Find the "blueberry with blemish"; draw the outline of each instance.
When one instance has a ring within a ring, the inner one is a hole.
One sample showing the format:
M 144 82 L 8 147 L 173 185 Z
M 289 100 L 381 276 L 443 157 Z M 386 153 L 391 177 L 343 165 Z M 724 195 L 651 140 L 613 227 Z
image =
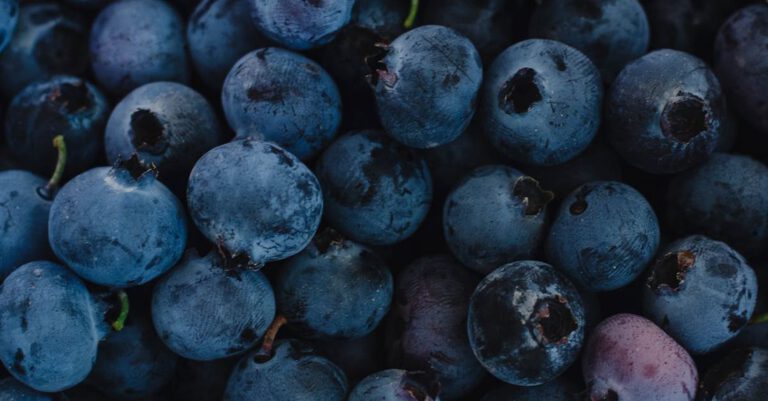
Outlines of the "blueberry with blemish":
M 53 401 L 57 400 L 56 395 L 43 393 L 32 389 L 13 378 L 9 377 L 0 381 L 0 399 L 7 401 Z
M 398 369 L 388 369 L 370 375 L 364 379 L 353 388 L 347 401 L 368 401 L 372 400 L 383 401 L 440 401 L 440 385 L 434 376 L 421 372 L 414 372 Z
M 526 260 L 503 265 L 484 278 L 474 291 L 469 304 L 468 323 L 469 342 L 480 363 L 496 378 L 510 384 L 530 386 L 546 383 L 561 375 L 577 358 L 584 340 L 585 318 L 582 300 L 575 286 L 563 275 L 552 266 L 542 262 Z
M 298 50 L 306 50 L 326 44 L 332 40 L 335 36 L 350 20 L 355 0 L 284 0 L 277 2 L 270 0 L 249 0 L 251 7 L 251 14 L 255 25 L 262 34 L 288 48 Z
M 487 274 L 502 264 L 535 256 L 540 243 L 544 238 L 547 225 L 547 204 L 554 198 L 552 193 L 541 189 L 537 181 L 510 167 L 499 165 L 478 167 L 456 185 L 455 189 L 446 198 L 443 211 L 443 229 L 446 242 L 451 251 L 458 260 L 468 267 L 481 273 Z
M 708 370 L 700 383 L 699 396 L 700 401 L 724 401 L 759 400 L 768 393 L 768 350 L 761 348 L 746 348 L 733 351 L 726 356 Z
M 643 310 L 646 315 L 694 355 L 710 352 L 738 334 L 752 316 L 755 306 L 758 287 L 755 273 L 742 256 L 726 244 L 700 235 L 695 235 L 678 240 L 670 245 L 649 269 L 649 274 L 643 291 Z

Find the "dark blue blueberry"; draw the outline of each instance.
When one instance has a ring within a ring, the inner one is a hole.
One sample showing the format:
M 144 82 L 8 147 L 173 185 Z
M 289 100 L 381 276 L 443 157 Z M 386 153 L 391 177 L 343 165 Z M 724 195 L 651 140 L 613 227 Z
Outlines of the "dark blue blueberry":
M 48 230 L 50 243 L 55 254 L 69 267 L 86 280 L 105 286 L 116 287 L 136 286 L 150 281 L 168 270 L 180 259 L 186 246 L 187 230 L 183 207 L 170 190 L 157 180 L 156 172 L 148 169 L 133 158 L 112 168 L 100 167 L 89 170 L 68 182 L 57 195 L 51 207 Z
M 22 265 L 6 278 L 0 291 L 0 308 L 3 312 L 0 316 L 0 359 L 11 374 L 22 383 L 39 391 L 50 392 L 60 391 L 71 387 L 83 381 L 92 369 L 97 355 L 97 348 L 108 329 L 103 315 L 107 306 L 97 302 L 77 276 L 62 266 L 49 262 L 38 261 Z
M 647 50 L 650 36 L 648 21 L 642 6 L 637 0 L 544 0 L 538 5 L 531 18 L 529 29 L 532 36 L 561 41 L 578 49 L 590 58 L 600 70 L 604 81 L 610 82 L 627 63 L 643 55 Z
M 441 26 L 431 25 L 417 28 L 400 35 L 377 56 L 372 66 L 371 83 L 374 89 L 379 118 L 387 133 L 400 142 L 410 147 L 429 148 L 450 142 L 460 135 L 468 126 L 475 112 L 477 96 L 482 80 L 482 66 L 479 55 L 472 42 L 454 30 Z
M 768 102 L 765 97 L 768 92 L 768 80 L 764 79 L 768 71 L 768 64 L 764 63 L 768 55 L 768 4 L 756 4 L 741 9 L 732 15 L 721 27 L 716 40 L 714 53 L 715 57 L 714 67 L 732 106 L 739 115 L 760 131 L 768 134 Z
M 160 0 L 121 0 L 113 3 L 100 12 L 91 29 L 90 40 L 90 50 L 91 66 L 97 81 L 108 91 L 116 95 L 122 95 L 144 84 L 157 81 L 172 81 L 186 83 L 190 75 L 186 51 L 186 45 L 183 20 L 170 4 Z
M 462 264 L 485 275 L 503 264 L 511 261 L 530 258 L 534 256 L 545 234 L 547 219 L 547 204 L 554 198 L 552 193 L 541 189 L 537 181 L 510 167 L 499 165 L 481 167 L 473 171 L 459 183 L 446 199 L 443 212 L 443 228 L 445 239 L 451 251 Z
M 236 363 L 239 361 L 240 357 L 231 357 L 224 359 L 220 359 L 209 361 L 197 361 L 186 359 L 180 359 L 177 365 L 177 370 L 176 379 L 173 383 L 169 400 L 178 401 L 221 401 L 229 377 Z
M 28 387 L 13 378 L 4 378 L 0 383 L 0 399 L 4 401 L 54 401 L 58 399 L 55 394 L 47 394 L 39 392 Z
M 21 166 L 42 175 L 48 175 L 53 172 L 57 161 L 56 150 L 51 144 L 54 136 L 63 135 L 68 148 L 65 175 L 73 176 L 86 170 L 98 162 L 101 154 L 103 132 L 110 109 L 107 100 L 100 90 L 90 83 L 79 78 L 68 76 L 56 76 L 48 80 L 32 83 L 15 96 L 8 109 L 5 121 L 5 137 L 9 148 Z
M 430 371 L 436 375 L 441 385 L 441 400 L 456 400 L 468 395 L 486 376 L 484 368 L 478 363 L 469 345 L 466 325 L 469 300 L 478 280 L 471 272 L 446 255 L 419 258 L 410 264 L 398 274 L 396 284 L 396 296 L 388 327 L 389 359 L 390 365 L 410 370 Z
M 761 163 L 747 156 L 716 153 L 705 164 L 685 172 L 671 181 L 667 197 L 667 220 L 679 234 L 704 234 L 714 239 L 724 241 L 748 256 L 759 255 L 764 249 L 768 236 L 768 167 Z
M 599 72 L 588 58 L 574 48 L 555 41 L 538 39 L 532 39 L 515 44 L 504 51 L 495 59 L 488 72 L 484 83 L 481 111 L 486 133 L 498 149 L 514 161 L 535 165 L 556 165 L 571 159 L 586 149 L 594 137 L 600 124 L 603 93 Z
M 519 261 L 499 267 L 481 281 L 470 300 L 468 319 L 468 329 L 470 345 L 481 364 L 493 375 L 506 383 L 527 386 L 538 385 L 552 380 L 562 374 L 577 358 L 584 339 L 585 317 L 581 298 L 573 284 L 554 268 L 546 263 L 534 261 Z
M 440 386 L 433 376 L 419 372 L 413 372 L 397 369 L 388 369 L 368 376 L 355 386 L 349 396 L 348 401 L 411 401 L 415 400 L 422 401 L 440 401 L 439 394 Z
M 182 84 L 171 82 L 156 82 L 141 86 L 130 93 L 118 103 L 108 120 L 105 133 L 105 145 L 107 158 L 112 163 L 128 159 L 135 153 L 143 163 L 156 165 L 162 181 L 173 187 L 180 182 L 185 182 L 195 162 L 207 151 L 224 142 L 224 134 L 214 111 L 206 99 L 196 91 Z
M 86 72 L 88 65 L 87 51 L 88 33 L 88 26 L 77 13 L 54 1 L 25 3 L 19 10 L 18 25 L 8 46 L 0 55 L 0 88 L 6 98 L 10 98 L 33 81 L 45 79 L 57 74 L 80 75 Z
M 757 290 L 757 280 L 754 272 L 741 255 L 724 243 L 698 235 L 684 238 L 671 244 L 650 268 L 643 295 L 643 312 L 691 353 L 702 354 L 713 350 L 738 334 L 753 315 Z
M 239 138 L 251 136 L 274 142 L 303 160 L 314 157 L 333 140 L 341 120 L 341 101 L 338 89 L 330 76 L 319 64 L 297 53 L 277 48 L 265 48 L 251 52 L 244 56 L 234 65 L 224 81 L 221 97 L 224 111 L 228 122 Z
M 326 340 L 317 341 L 313 342 L 313 347 L 317 350 L 320 355 L 324 356 L 338 366 L 345 372 L 350 384 L 355 384 L 365 377 L 384 368 L 385 364 L 385 357 L 381 337 L 377 331 L 364 337 L 354 339 Z
M 99 344 L 98 355 L 92 372 L 86 381 L 113 399 L 124 400 L 143 399 L 159 392 L 168 384 L 175 374 L 177 356 L 168 350 L 156 335 L 151 321 L 141 316 L 132 315 L 128 320 L 124 328 L 120 331 L 112 334 Z
M 724 120 L 727 116 L 724 99 L 717 79 L 703 61 L 683 52 L 665 49 L 652 52 L 632 62 L 624 68 L 613 83 L 607 96 L 605 121 L 608 139 L 619 154 L 629 163 L 645 171 L 656 174 L 665 174 L 678 172 L 704 162 L 714 151 L 720 140 Z
M 485 395 L 480 401 L 579 401 L 583 399 L 579 397 L 579 391 L 574 384 L 561 378 L 541 385 L 530 387 L 522 387 L 505 384 L 500 385 Z
M 768 392 L 768 349 L 760 348 L 747 348 L 737 350 L 730 353 L 707 371 L 700 384 L 698 399 L 702 401 L 724 401 L 761 400 Z
M 216 147 L 199 159 L 191 173 L 187 190 L 187 201 L 191 216 L 198 228 L 209 240 L 222 246 L 235 256 L 246 255 L 256 264 L 285 259 L 301 251 L 311 240 L 319 225 L 323 209 L 322 193 L 317 179 L 307 167 L 291 154 L 274 144 L 249 138 L 238 140 Z
M 0 173 L 0 278 L 8 275 L 17 267 L 25 263 L 45 257 L 51 254 L 48 242 L 48 218 L 52 200 L 39 191 L 47 184 L 44 179 L 26 171 L 18 170 L 7 170 Z
M 369 0 L 356 0 L 352 12 L 351 22 L 350 25 L 365 29 L 376 34 L 382 38 L 393 39 L 401 34 L 405 31 L 404 22 L 408 17 L 411 0 L 395 0 L 391 1 Z
M 256 352 L 247 355 L 238 363 L 230 378 L 222 401 L 248 401 L 256 399 L 263 401 L 344 401 L 348 390 L 347 381 L 342 371 L 330 361 L 315 354 L 312 348 L 295 340 L 276 341 L 273 355 L 267 358 Z
M 357 338 L 370 334 L 379 324 L 389 310 L 393 294 L 393 277 L 388 267 L 381 258 L 366 247 L 346 239 L 331 230 L 326 230 L 316 236 L 309 246 L 300 253 L 287 260 L 278 267 L 274 288 L 279 313 L 287 319 L 289 325 L 304 338 L 336 338 L 340 339 Z
M 325 217 L 331 225 L 353 240 L 372 245 L 388 245 L 401 241 L 413 234 L 425 218 L 432 199 L 432 182 L 426 163 L 412 151 L 378 131 L 368 130 L 352 132 L 339 138 L 324 151 L 316 165 L 316 172 L 323 188 L 325 204 Z
M 0 2 L 0 53 L 4 50 L 11 40 L 11 38 L 14 33 L 18 21 L 19 1 L 17 0 L 4 0 Z
M 283 0 L 279 1 L 267 0 L 249 0 L 251 7 L 251 14 L 256 27 L 267 37 L 290 49 L 305 50 L 329 43 L 335 36 L 350 20 L 355 0 Z
M 256 29 L 250 16 L 250 7 L 249 0 L 204 0 L 198 4 L 188 21 L 186 34 L 192 61 L 200 77 L 207 86 L 217 89 L 221 87 L 227 74 L 233 65 L 244 55 L 250 51 L 268 45 L 268 40 L 262 37 Z
M 275 300 L 272 288 L 263 274 L 248 267 L 239 265 L 237 260 L 213 252 L 204 257 L 198 257 L 192 251 L 182 262 L 156 283 L 152 298 L 152 318 L 159 336 L 172 351 L 188 359 L 201 360 L 219 359 L 240 353 L 254 346 L 262 337 L 275 316 Z
M 546 243 L 546 253 L 548 261 L 566 273 L 579 287 L 592 291 L 605 291 L 620 288 L 632 282 L 654 258 L 660 241 L 660 230 L 657 218 L 651 206 L 643 196 L 630 186 L 619 182 L 601 181 L 582 185 L 564 199 L 556 217 L 551 226 Z

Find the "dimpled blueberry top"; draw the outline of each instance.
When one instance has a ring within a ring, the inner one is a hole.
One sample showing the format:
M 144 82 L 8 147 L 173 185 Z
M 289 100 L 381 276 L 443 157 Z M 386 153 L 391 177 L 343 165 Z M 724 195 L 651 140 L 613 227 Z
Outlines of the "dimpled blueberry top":
M 20 170 L 9 170 L 0 172 L 0 276 L 4 277 L 11 273 L 16 267 L 50 253 L 47 239 L 48 225 L 48 217 L 51 204 L 50 200 L 44 198 L 38 193 L 38 189 L 44 187 L 46 183 L 44 179 L 26 171 Z

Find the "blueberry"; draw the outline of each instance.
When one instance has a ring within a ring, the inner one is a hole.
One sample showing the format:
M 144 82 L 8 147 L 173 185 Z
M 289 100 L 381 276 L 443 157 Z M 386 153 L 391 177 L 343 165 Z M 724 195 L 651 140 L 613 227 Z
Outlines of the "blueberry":
M 3 0 L 0 4 L 0 53 L 4 50 L 9 43 L 17 25 L 18 22 L 19 0 Z
M 333 140 L 341 120 L 341 104 L 339 91 L 331 78 L 320 65 L 300 54 L 277 48 L 264 48 L 246 54 L 234 65 L 224 81 L 221 97 L 225 115 L 230 126 L 240 138 L 251 136 L 274 142 L 303 160 L 314 157 Z
M 204 0 L 199 2 L 189 19 L 186 32 L 191 59 L 200 77 L 208 87 L 217 89 L 221 87 L 228 72 L 238 59 L 250 51 L 268 45 L 268 40 L 260 35 L 253 24 L 250 14 L 250 7 L 249 0 Z
M 88 24 L 75 12 L 55 1 L 26 3 L 18 10 L 18 24 L 11 39 L 9 32 L 10 42 L 5 50 L 0 53 L 0 89 L 6 98 L 10 98 L 34 81 L 45 79 L 57 74 L 80 75 L 86 72 L 88 65 L 88 58 L 83 56 L 87 52 Z
M 587 397 L 592 400 L 614 401 L 620 400 L 669 401 L 692 401 L 696 393 L 698 374 L 694 362 L 684 349 L 649 320 L 632 314 L 617 314 L 603 321 L 595 330 L 588 340 L 582 360 L 583 366 L 584 381 L 588 384 Z
M 397 0 L 391 1 L 369 0 L 356 0 L 352 12 L 351 25 L 373 32 L 384 38 L 393 39 L 401 34 L 405 31 L 404 22 L 408 17 L 411 0 Z
M 495 377 L 509 384 L 528 386 L 538 385 L 552 380 L 559 376 L 576 360 L 584 339 L 585 317 L 581 298 L 573 284 L 554 268 L 546 263 L 535 261 L 518 261 L 499 267 L 483 279 L 474 291 L 469 304 L 468 323 L 469 342 L 480 363 Z
M 723 88 L 735 110 L 743 118 L 763 133 L 768 133 L 768 102 L 765 97 L 768 92 L 768 82 L 763 78 L 768 72 L 768 66 L 764 62 L 768 54 L 768 5 L 762 4 L 756 4 L 741 9 L 732 15 L 721 27 L 716 39 L 714 53 L 715 57 L 714 68 L 723 85 Z
M 238 354 L 254 346 L 264 334 L 275 315 L 275 303 L 273 289 L 263 274 L 241 265 L 239 260 L 211 253 L 204 257 L 199 257 L 190 252 L 183 261 L 156 283 L 152 298 L 152 319 L 159 336 L 172 351 L 188 359 L 201 360 L 212 360 Z
M 382 401 L 440 401 L 439 394 L 440 384 L 432 376 L 419 372 L 412 372 L 396 369 L 388 369 L 368 376 L 355 386 L 349 396 L 348 401 L 369 401 L 373 400 Z
M 643 296 L 643 312 L 693 354 L 707 353 L 737 335 L 750 319 L 754 311 L 757 286 L 755 273 L 741 255 L 722 242 L 698 235 L 681 239 L 671 244 L 650 268 Z
M 221 401 L 229 377 L 236 363 L 240 360 L 240 356 L 227 358 L 208 361 L 197 361 L 186 359 L 180 359 L 177 365 L 176 376 L 177 378 L 171 391 L 170 400 L 179 401 Z
M 315 354 L 312 348 L 295 340 L 276 341 L 273 355 L 267 359 L 255 352 L 245 356 L 238 364 L 230 377 L 224 396 L 222 401 L 243 401 L 256 399 L 267 401 L 344 401 L 347 393 L 347 381 L 342 371 L 330 361 Z
M 632 282 L 653 259 L 660 241 L 660 230 L 656 216 L 651 206 L 642 195 L 630 186 L 617 182 L 604 181 L 584 184 L 565 198 L 549 231 L 546 246 L 547 259 L 554 265 L 561 269 L 580 287 L 592 291 L 605 291 L 620 288 Z
M 455 400 L 467 395 L 480 384 L 485 377 L 485 371 L 476 359 L 468 342 L 466 323 L 469 300 L 478 280 L 472 273 L 448 256 L 440 255 L 420 258 L 410 264 L 398 274 L 396 285 L 396 297 L 388 327 L 389 335 L 389 357 L 390 365 L 412 370 L 432 371 L 441 383 L 441 400 Z
M 757 400 L 765 396 L 768 391 L 768 350 L 761 348 L 747 348 L 733 351 L 707 371 L 700 384 L 699 399 L 703 401 L 724 401 Z
M 649 42 L 649 27 L 647 18 L 641 4 L 636 0 L 545 0 L 539 3 L 531 18 L 529 29 L 532 36 L 561 41 L 578 49 L 589 57 L 599 69 L 605 82 L 611 82 L 624 65 L 646 53 Z
M 586 148 L 595 136 L 600 123 L 603 92 L 599 72 L 588 58 L 572 47 L 550 40 L 532 39 L 515 44 L 500 54 L 491 66 L 484 82 L 481 111 L 486 133 L 498 149 L 514 161 L 535 165 L 556 165 L 572 159 Z
M 114 287 L 130 287 L 148 282 L 170 269 L 181 257 L 186 245 L 187 231 L 183 208 L 178 199 L 162 184 L 157 180 L 156 172 L 140 164 L 136 158 L 116 164 L 114 168 L 100 167 L 89 170 L 76 177 L 66 184 L 56 197 L 51 207 L 48 228 L 49 239 L 54 253 L 69 267 L 86 280 L 102 285 Z
M 7 401 L 54 401 L 57 399 L 55 395 L 42 393 L 29 388 L 13 378 L 6 378 L 0 381 L 0 399 Z
M 372 60 L 371 84 L 374 89 L 379 118 L 387 133 L 400 142 L 410 147 L 429 148 L 450 142 L 460 135 L 469 124 L 475 112 L 477 96 L 482 80 L 482 66 L 478 52 L 467 38 L 452 29 L 431 24 L 408 31 L 397 38 Z
M 355 0 L 283 0 L 278 2 L 271 0 L 249 0 L 251 7 L 251 14 L 256 27 L 267 37 L 290 49 L 305 50 L 327 44 L 349 22 Z
M 500 165 L 479 167 L 462 180 L 448 196 L 445 202 L 443 214 L 443 226 L 445 239 L 449 248 L 456 258 L 465 265 L 485 275 L 504 263 L 533 257 L 545 234 L 547 218 L 547 205 L 552 199 L 552 193 L 541 189 L 537 181 L 510 167 Z
M 528 387 L 522 387 L 505 384 L 498 386 L 493 390 L 487 393 L 480 401 L 580 401 L 579 392 L 574 384 L 561 378 L 538 386 Z
M 426 163 L 408 148 L 390 139 L 380 131 L 366 130 L 352 132 L 339 138 L 324 151 L 317 163 L 316 172 L 323 188 L 325 204 L 325 217 L 331 225 L 353 240 L 372 245 L 389 245 L 403 240 L 413 234 L 425 218 L 432 199 L 432 182 Z
M 109 92 L 116 95 L 122 95 L 144 84 L 157 81 L 188 82 L 190 74 L 185 46 L 184 24 L 180 15 L 166 2 L 159 0 L 121 0 L 111 4 L 100 12 L 91 29 L 90 40 L 90 50 L 91 66 L 98 82 Z
M 718 80 L 703 61 L 683 52 L 665 49 L 652 52 L 627 65 L 612 84 L 607 97 L 605 123 L 609 141 L 621 156 L 629 163 L 645 171 L 656 174 L 665 174 L 678 172 L 704 162 L 714 151 L 722 134 L 723 121 L 727 116 Z
M 193 220 L 202 233 L 211 241 L 224 247 L 235 256 L 245 255 L 257 264 L 284 259 L 301 251 L 311 240 L 319 225 L 323 208 L 321 189 L 317 179 L 307 167 L 291 154 L 274 144 L 248 138 L 234 141 L 214 148 L 198 160 L 191 173 L 187 190 L 188 207 Z
M 106 307 L 96 301 L 79 278 L 62 266 L 50 262 L 36 261 L 21 266 L 8 276 L 3 283 L 0 293 L 0 308 L 3 312 L 0 316 L 0 359 L 11 374 L 24 384 L 38 391 L 49 392 L 61 391 L 77 384 L 86 378 L 93 367 L 99 342 L 108 330 L 103 318 Z
M 300 253 L 284 261 L 278 268 L 275 281 L 275 293 L 279 313 L 286 317 L 288 322 L 303 338 L 358 338 L 369 334 L 377 327 L 388 311 L 392 300 L 393 288 L 392 274 L 382 259 L 366 247 L 346 239 L 331 230 L 325 230 L 316 236 L 309 246 Z
M 224 135 L 215 112 L 205 98 L 197 92 L 182 84 L 171 82 L 156 82 L 141 86 L 131 92 L 119 102 L 108 119 L 105 134 L 105 145 L 107 158 L 112 163 L 130 158 L 135 152 L 143 163 L 155 165 L 163 182 L 173 188 L 185 182 L 194 164 L 205 152 L 224 142 Z
M 374 332 L 366 336 L 354 339 L 340 339 L 322 340 L 313 342 L 313 346 L 319 354 L 325 357 L 338 366 L 345 372 L 350 384 L 355 384 L 365 377 L 384 368 L 385 364 L 385 357 L 381 337 L 378 332 Z

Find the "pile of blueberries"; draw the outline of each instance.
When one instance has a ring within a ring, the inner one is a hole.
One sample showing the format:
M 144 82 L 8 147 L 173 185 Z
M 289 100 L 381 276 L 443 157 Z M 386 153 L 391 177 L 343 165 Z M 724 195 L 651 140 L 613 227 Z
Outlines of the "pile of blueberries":
M 0 400 L 9 401 L 763 401 L 768 399 L 768 63 L 768 4 L 763 0 L 0 0 L 0 98 L 4 133 L 0 145 Z

